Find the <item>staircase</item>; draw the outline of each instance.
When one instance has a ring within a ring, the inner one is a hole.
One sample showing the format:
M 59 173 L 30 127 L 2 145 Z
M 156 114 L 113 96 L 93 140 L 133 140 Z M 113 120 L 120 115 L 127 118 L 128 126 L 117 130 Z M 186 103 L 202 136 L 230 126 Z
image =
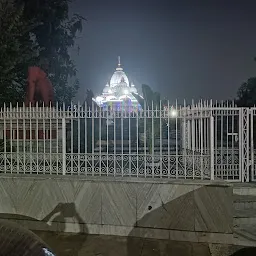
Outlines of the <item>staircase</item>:
M 252 246 L 256 246 L 256 185 L 246 184 L 248 185 L 234 185 L 233 194 L 233 204 L 234 208 L 233 215 L 234 237 L 235 240 L 238 244 Z

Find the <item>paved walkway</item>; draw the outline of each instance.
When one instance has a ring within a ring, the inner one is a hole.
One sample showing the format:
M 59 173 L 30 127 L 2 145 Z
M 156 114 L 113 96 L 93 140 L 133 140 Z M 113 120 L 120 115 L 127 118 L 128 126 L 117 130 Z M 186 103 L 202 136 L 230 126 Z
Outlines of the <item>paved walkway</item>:
M 137 238 L 131 238 L 107 236 L 86 235 L 70 234 L 61 234 L 46 232 L 34 232 L 38 235 L 52 248 L 57 255 L 64 256 L 140 256 L 163 256 L 167 255 L 180 256 L 211 256 L 208 245 L 206 244 L 183 242 L 156 240 L 149 240 Z
M 205 243 L 196 243 L 147 239 L 135 238 L 129 237 L 129 238 L 113 236 L 97 235 L 70 234 L 65 233 L 39 232 L 34 232 L 44 240 L 58 256 L 256 256 L 256 248 L 248 248 L 238 251 L 242 247 L 226 245 L 209 245 Z

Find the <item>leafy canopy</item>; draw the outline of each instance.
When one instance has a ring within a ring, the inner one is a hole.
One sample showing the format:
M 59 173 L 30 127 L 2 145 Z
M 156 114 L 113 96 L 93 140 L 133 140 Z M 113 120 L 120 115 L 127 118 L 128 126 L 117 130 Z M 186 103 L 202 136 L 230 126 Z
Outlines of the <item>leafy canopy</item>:
M 23 6 L 18 7 L 9 1 L 7 0 L 0 0 L 0 75 L 0 105 L 2 106 L 4 102 L 16 104 L 16 102 L 20 102 L 24 97 L 25 90 L 26 72 L 28 65 L 34 61 L 39 46 L 30 38 L 34 36 L 29 32 L 37 25 L 30 25 L 32 24 L 23 20 Z M 26 38 L 25 35 L 29 35 Z
M 79 87 L 79 83 L 76 78 L 77 70 L 74 62 L 70 56 L 70 49 L 75 47 L 75 43 L 78 33 L 82 31 L 82 23 L 84 18 L 76 14 L 69 18 L 69 4 L 73 1 L 69 0 L 15 0 L 20 4 L 24 4 L 24 17 L 27 22 L 32 21 L 42 24 L 33 29 L 32 31 L 35 35 L 36 40 L 41 48 L 40 54 L 40 58 L 46 58 L 49 62 L 49 75 L 54 87 L 55 93 L 55 101 L 70 103 L 72 99 L 75 95 Z
M 13 0 L 13 2 L 6 0 L 0 0 L 0 96 L 0 105 L 4 102 L 12 102 L 13 104 L 24 101 L 26 82 L 27 70 L 30 65 L 40 65 L 41 60 L 46 60 L 49 64 L 48 74 L 55 90 L 55 101 L 69 103 L 75 95 L 79 87 L 79 83 L 76 77 L 77 71 L 75 64 L 70 55 L 70 49 L 75 47 L 76 38 L 78 33 L 82 31 L 82 22 L 84 18 L 75 14 L 69 18 L 69 4 L 73 1 L 65 0 Z

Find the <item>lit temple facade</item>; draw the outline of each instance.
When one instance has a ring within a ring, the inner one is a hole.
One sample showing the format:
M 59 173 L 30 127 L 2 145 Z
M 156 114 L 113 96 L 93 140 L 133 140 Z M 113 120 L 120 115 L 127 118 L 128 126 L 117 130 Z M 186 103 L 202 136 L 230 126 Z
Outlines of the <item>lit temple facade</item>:
M 131 93 L 138 94 L 137 90 L 134 84 L 130 82 L 126 74 L 121 66 L 120 60 L 120 56 L 118 59 L 118 66 L 115 71 L 111 78 L 109 83 L 107 83 L 101 95 L 93 99 L 97 104 L 99 106 L 103 108 L 103 110 L 113 109 L 118 111 L 119 110 L 141 111 L 141 107 L 137 100 Z

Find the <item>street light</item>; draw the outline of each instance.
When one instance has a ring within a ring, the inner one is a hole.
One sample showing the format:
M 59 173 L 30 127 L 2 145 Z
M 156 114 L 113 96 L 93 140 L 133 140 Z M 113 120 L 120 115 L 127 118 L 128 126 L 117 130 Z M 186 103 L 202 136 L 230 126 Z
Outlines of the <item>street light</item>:
M 176 118 L 178 114 L 177 110 L 173 109 L 170 111 L 170 116 L 174 118 L 175 116 Z

